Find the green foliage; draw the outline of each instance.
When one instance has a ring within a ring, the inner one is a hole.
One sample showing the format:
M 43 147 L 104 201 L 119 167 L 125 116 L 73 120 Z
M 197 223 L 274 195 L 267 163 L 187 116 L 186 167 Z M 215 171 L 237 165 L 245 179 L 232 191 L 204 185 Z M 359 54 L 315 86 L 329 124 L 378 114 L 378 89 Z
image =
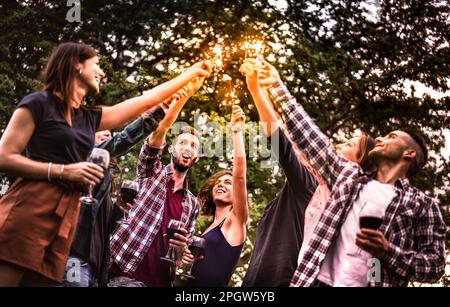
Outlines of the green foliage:
M 90 104 L 111 105 L 158 85 L 192 63 L 204 58 L 210 43 L 221 42 L 228 44 L 239 42 L 242 35 L 264 34 L 267 47 L 265 56 L 276 66 L 292 92 L 326 133 L 336 141 L 350 137 L 358 128 L 377 136 L 403 126 L 415 126 L 425 132 L 434 154 L 427 168 L 412 183 L 439 199 L 449 225 L 449 159 L 443 156 L 444 130 L 450 128 L 450 98 L 442 93 L 449 91 L 450 57 L 448 17 L 450 9 L 449 1 L 381 1 L 376 13 L 369 11 L 364 1 L 346 1 L 316 0 L 300 1 L 288 0 L 286 9 L 280 10 L 268 0 L 219 1 L 215 0 L 113 1 L 81 1 L 81 23 L 69 23 L 65 19 L 68 8 L 64 1 L 38 0 L 33 1 L 4 1 L 0 6 L 0 130 L 5 128 L 14 108 L 14 103 L 39 86 L 37 79 L 53 47 L 64 41 L 82 41 L 95 47 L 99 52 L 108 78 L 99 96 L 89 100 Z M 265 206 L 282 186 L 284 178 L 281 173 L 259 167 L 261 157 L 255 156 L 248 160 L 248 182 L 251 204 L 251 221 L 249 227 L 249 236 L 237 273 L 233 278 L 233 284 L 239 284 L 252 248 L 257 222 Z M 208 80 L 204 87 L 188 103 L 180 119 L 193 125 L 195 114 L 204 113 L 211 120 L 217 121 L 224 130 L 231 109 L 219 106 L 229 85 L 219 74 Z M 240 87 L 239 98 L 249 121 L 259 121 L 238 69 L 245 55 L 240 51 L 230 55 L 225 71 Z M 230 167 L 232 161 L 225 157 L 203 158 L 192 170 L 189 176 L 191 190 L 196 193 L 205 179 L 221 166 Z M 124 178 L 133 178 L 139 146 L 124 157 L 119 159 Z M 402 86 L 407 80 L 420 82 L 442 94 L 442 98 L 411 95 L 418 90 L 413 85 L 405 91 Z M 198 224 L 200 230 L 207 226 L 207 221 L 201 219 Z

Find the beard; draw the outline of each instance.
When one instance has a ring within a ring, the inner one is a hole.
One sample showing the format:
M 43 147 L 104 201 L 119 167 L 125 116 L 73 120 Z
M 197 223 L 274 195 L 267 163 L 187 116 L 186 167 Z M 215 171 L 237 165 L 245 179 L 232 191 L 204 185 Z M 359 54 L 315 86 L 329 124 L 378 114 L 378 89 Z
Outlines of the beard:
M 182 163 L 180 157 L 176 156 L 172 154 L 172 159 L 174 167 L 177 171 L 183 173 L 190 169 L 195 163 L 196 162 L 195 160 L 191 160 L 187 165 Z
M 371 159 L 375 165 L 377 165 L 382 162 L 381 161 L 391 162 L 396 162 L 400 161 L 402 156 L 402 152 L 401 150 L 389 151 L 383 150 L 383 148 L 374 148 L 374 149 L 370 151 L 368 155 L 369 159 Z

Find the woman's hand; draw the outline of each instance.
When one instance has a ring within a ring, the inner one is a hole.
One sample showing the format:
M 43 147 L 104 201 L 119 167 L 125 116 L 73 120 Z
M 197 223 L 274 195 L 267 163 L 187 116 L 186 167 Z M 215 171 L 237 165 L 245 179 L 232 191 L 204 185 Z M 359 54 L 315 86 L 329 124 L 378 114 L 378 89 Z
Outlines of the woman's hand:
M 119 195 L 117 198 L 117 202 L 116 200 L 115 204 L 123 213 L 128 215 L 128 213 L 131 209 L 134 206 L 130 203 L 125 203 Z
M 104 170 L 99 166 L 93 163 L 89 162 L 80 162 L 78 163 L 70 164 L 65 166 L 62 176 L 62 178 L 69 181 L 76 182 L 81 184 L 94 185 L 100 183 L 104 175 Z
M 268 86 L 274 83 L 279 80 L 280 80 L 280 77 L 278 72 L 275 67 L 270 64 L 264 60 L 263 60 L 259 62 L 258 71 L 259 81 L 262 86 Z
M 196 63 L 190 67 L 185 71 L 188 73 L 192 73 L 196 76 L 194 77 L 199 77 L 208 78 L 210 75 L 213 69 L 213 63 L 209 60 L 205 60 L 207 61 L 201 61 Z
M 245 124 L 245 119 L 246 119 L 244 111 L 237 105 L 233 105 L 232 108 L 231 128 L 233 132 L 237 132 L 242 130 Z
M 189 247 L 185 247 L 183 255 L 181 259 L 181 262 L 184 264 L 188 265 L 194 263 L 195 259 L 194 257 L 188 248 Z
M 240 68 L 240 72 L 246 77 L 246 80 L 247 86 L 250 92 L 255 92 L 260 86 L 259 78 L 258 73 L 258 65 L 256 60 L 254 59 L 246 59 Z

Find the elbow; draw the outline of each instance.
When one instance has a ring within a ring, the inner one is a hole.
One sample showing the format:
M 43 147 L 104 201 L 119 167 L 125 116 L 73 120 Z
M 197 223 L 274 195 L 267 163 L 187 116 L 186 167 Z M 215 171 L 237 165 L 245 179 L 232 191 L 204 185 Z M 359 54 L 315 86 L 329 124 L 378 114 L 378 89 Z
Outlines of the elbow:
M 11 164 L 9 155 L 6 154 L 2 152 L 0 152 L 0 172 L 5 173 L 7 172 L 7 166 Z

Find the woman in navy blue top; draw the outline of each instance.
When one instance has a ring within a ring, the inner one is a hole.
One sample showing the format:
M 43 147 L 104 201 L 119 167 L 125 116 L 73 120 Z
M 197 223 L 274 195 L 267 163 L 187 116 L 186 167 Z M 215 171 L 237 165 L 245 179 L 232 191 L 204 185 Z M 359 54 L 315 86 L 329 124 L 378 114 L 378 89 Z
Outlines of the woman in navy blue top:
M 187 287 L 226 287 L 239 259 L 246 236 L 246 226 L 248 219 L 248 209 L 246 179 L 246 161 L 243 132 L 245 121 L 245 115 L 241 108 L 234 104 L 233 109 L 231 127 L 233 134 L 234 160 L 232 172 L 225 170 L 219 172 L 210 177 L 204 184 L 200 190 L 198 198 L 201 205 L 203 214 L 214 216 L 214 221 L 202 235 L 206 242 L 204 259 L 195 261 L 191 274 L 196 278 L 188 280 Z M 185 263 L 194 261 L 187 249 L 183 259 Z

